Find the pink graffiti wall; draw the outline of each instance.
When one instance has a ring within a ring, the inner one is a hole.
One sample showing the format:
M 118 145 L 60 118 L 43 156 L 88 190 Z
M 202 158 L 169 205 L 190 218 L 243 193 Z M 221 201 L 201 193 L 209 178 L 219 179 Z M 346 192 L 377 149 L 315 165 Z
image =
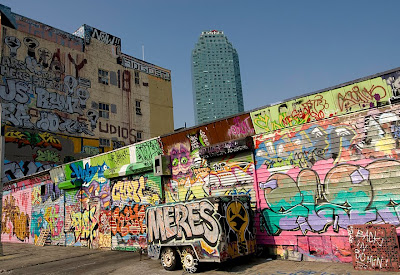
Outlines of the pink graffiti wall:
M 255 136 L 255 157 L 257 181 L 254 187 L 258 189 L 260 207 L 258 243 L 274 247 L 282 254 L 288 249 L 303 253 L 307 257 L 321 257 L 328 260 L 349 262 L 351 259 L 350 248 L 347 237 L 347 226 L 353 224 L 388 223 L 400 226 L 397 206 L 400 202 L 398 179 L 400 175 L 400 149 L 399 145 L 400 106 L 393 105 L 381 108 L 374 108 L 354 114 L 322 120 L 277 132 Z
M 4 194 L 2 204 L 3 202 L 2 221 L 2 242 L 16 242 L 33 243 L 33 239 L 30 235 L 31 209 L 31 187 L 26 188 L 21 188 L 15 189 L 13 193 Z

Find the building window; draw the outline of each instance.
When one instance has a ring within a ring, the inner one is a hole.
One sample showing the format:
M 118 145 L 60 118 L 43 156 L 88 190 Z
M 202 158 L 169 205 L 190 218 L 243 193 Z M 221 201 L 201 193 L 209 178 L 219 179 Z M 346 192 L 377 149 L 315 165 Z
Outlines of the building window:
M 135 71 L 134 76 L 135 74 L 135 84 L 139 84 L 140 83 L 139 80 L 139 72 Z
M 108 85 L 109 81 L 109 72 L 101 69 L 98 69 L 98 82 L 103 84 Z
M 101 138 L 100 137 L 99 142 L 100 147 L 110 147 L 110 141 L 109 139 Z
M 138 115 L 142 115 L 141 110 L 141 101 L 137 100 L 136 101 L 135 105 L 136 103 L 136 114 Z
M 142 136 L 143 132 L 141 131 L 137 131 L 137 142 L 139 142 L 143 140 L 143 134 Z
M 101 103 L 99 103 L 99 117 L 106 118 L 108 119 L 109 117 L 109 104 Z

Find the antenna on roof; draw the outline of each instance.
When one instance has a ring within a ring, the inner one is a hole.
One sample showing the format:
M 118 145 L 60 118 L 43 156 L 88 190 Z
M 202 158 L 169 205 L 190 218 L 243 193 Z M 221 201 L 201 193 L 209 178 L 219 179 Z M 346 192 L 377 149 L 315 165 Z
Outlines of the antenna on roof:
M 144 53 L 144 45 L 142 45 L 142 60 L 144 61 L 145 60 Z

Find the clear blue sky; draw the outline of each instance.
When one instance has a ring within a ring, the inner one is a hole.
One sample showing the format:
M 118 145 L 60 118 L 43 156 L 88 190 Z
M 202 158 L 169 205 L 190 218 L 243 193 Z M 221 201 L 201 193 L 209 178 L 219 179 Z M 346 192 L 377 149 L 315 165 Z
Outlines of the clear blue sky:
M 400 66 L 399 48 L 400 44 L 399 24 L 400 1 L 370 1 L 366 0 L 352 1 L 297 1 L 243 1 L 211 0 L 193 1 L 189 0 L 105 1 L 66 0 L 62 1 L 20 0 L 0 0 L 2 4 L 9 6 L 14 12 L 71 33 L 83 24 L 87 24 L 121 38 L 123 52 L 138 58 L 142 58 L 142 44 L 145 44 L 145 60 L 171 70 L 174 107 L 174 119 L 176 128 L 183 126 L 186 121 L 188 127 L 194 125 L 190 54 L 202 30 L 218 29 L 224 32 L 237 50 L 239 56 L 244 98 L 245 110 L 249 110 L 289 98 L 335 85 L 358 78 Z

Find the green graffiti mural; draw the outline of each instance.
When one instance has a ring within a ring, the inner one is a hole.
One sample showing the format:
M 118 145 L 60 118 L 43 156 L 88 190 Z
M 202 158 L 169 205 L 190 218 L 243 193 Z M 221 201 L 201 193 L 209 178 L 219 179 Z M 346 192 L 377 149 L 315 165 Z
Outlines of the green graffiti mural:
M 380 77 L 360 82 L 352 85 L 312 95 L 289 101 L 250 113 L 256 133 L 266 133 L 285 128 L 304 124 L 310 122 L 317 121 L 339 115 L 350 113 L 375 107 L 381 107 L 388 104 L 392 95 L 392 87 L 387 85 L 386 80 Z
M 152 139 L 154 140 L 149 140 L 145 142 L 138 144 L 135 145 L 136 153 L 136 161 L 142 163 L 146 165 L 152 165 L 155 156 L 162 154 L 162 150 L 159 143 L 157 139 Z

